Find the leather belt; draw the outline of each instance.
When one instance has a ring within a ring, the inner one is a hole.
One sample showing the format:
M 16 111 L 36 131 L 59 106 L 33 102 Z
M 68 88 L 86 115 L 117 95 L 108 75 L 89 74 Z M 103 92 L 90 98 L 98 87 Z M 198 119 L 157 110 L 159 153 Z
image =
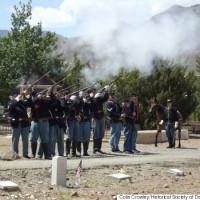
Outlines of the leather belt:
M 32 120 L 35 122 L 47 122 L 49 120 Z
M 19 119 L 12 118 L 13 121 L 24 121 L 22 120 L 26 121 L 28 119 L 22 118 L 17 118 Z

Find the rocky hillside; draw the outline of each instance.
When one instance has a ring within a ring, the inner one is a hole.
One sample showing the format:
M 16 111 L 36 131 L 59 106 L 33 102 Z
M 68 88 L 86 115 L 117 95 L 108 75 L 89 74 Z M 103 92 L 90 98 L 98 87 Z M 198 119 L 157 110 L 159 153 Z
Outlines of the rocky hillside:
M 167 17 L 168 21 L 173 21 L 175 24 L 175 28 L 184 27 L 186 28 L 181 32 L 185 34 L 181 43 L 178 43 L 180 51 L 177 55 L 177 61 L 185 60 L 185 64 L 189 66 L 189 69 L 195 70 L 196 64 L 195 57 L 200 54 L 200 42 L 199 38 L 200 32 L 200 4 L 190 7 L 184 7 L 177 5 L 173 6 L 164 12 L 154 16 L 148 21 L 143 25 L 147 26 L 152 23 L 155 27 L 167 22 L 166 20 Z M 68 38 L 58 35 L 57 34 L 58 40 L 57 44 L 59 50 L 63 52 L 68 62 L 72 62 L 73 58 L 74 51 L 78 51 L 80 58 L 83 62 L 89 60 L 92 65 L 102 61 L 98 57 L 93 51 L 92 44 L 88 41 L 86 42 L 80 38 L 77 37 L 73 38 Z M 1 37 L 6 35 L 9 32 L 3 29 L 0 33 Z M 119 29 L 127 29 L 126 24 L 121 24 Z M 193 20 L 193 24 L 187 24 L 187 20 Z M 118 33 L 116 29 L 115 34 Z

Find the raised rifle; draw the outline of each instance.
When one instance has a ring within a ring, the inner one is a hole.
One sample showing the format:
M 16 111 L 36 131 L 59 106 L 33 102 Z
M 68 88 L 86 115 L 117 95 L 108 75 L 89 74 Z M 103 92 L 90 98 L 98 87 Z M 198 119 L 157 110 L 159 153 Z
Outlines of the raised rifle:
M 74 95 L 80 92 L 80 91 L 84 91 L 88 89 L 93 87 L 93 86 L 97 84 L 95 82 L 94 84 L 88 87 L 83 88 L 69 94 L 68 93 L 69 96 Z M 61 99 L 65 98 L 64 97 L 64 96 L 60 98 Z
M 48 72 L 43 75 L 43 76 L 38 79 L 25 90 L 28 91 L 42 79 L 51 72 L 49 70 Z M 21 95 L 25 93 L 23 91 L 23 93 Z
M 73 85 L 68 87 L 60 90 L 58 92 L 60 93 L 69 89 L 73 87 L 78 86 L 79 88 L 80 84 L 75 84 Z
M 108 84 L 106 84 L 110 86 L 111 85 L 121 77 L 124 75 L 122 74 L 120 75 L 113 80 Z M 99 93 L 101 93 L 105 90 L 105 86 L 102 90 L 101 89 Z
M 66 77 L 61 80 L 57 82 L 53 85 L 49 88 L 52 88 L 52 90 L 55 86 L 61 83 L 67 79 L 71 74 L 71 73 L 66 76 Z M 48 90 L 49 89 L 45 89 L 40 92 L 43 94 L 45 94 Z

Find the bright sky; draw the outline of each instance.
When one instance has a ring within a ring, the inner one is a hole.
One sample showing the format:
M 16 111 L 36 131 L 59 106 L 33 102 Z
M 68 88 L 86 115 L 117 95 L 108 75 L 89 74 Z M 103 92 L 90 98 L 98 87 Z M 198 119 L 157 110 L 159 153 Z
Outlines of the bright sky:
M 33 16 L 32 24 L 35 24 L 41 20 L 42 24 L 43 30 L 49 30 L 61 35 L 68 37 L 71 37 L 80 35 L 84 32 L 87 27 L 87 24 L 90 24 L 90 28 L 89 32 L 95 32 L 95 26 L 92 28 L 91 24 L 98 26 L 104 27 L 104 24 L 113 26 L 117 23 L 121 22 L 129 24 L 135 26 L 139 25 L 143 23 L 154 15 L 159 13 L 167 9 L 171 6 L 175 4 L 185 6 L 189 6 L 197 4 L 200 4 L 200 0 L 33 0 L 32 5 L 32 12 Z M 17 0 L 0 0 L 0 16 L 1 20 L 0 27 L 1 30 L 11 30 L 11 14 L 13 11 L 13 5 L 19 5 Z M 23 0 L 20 2 L 26 3 L 29 1 L 27 0 Z

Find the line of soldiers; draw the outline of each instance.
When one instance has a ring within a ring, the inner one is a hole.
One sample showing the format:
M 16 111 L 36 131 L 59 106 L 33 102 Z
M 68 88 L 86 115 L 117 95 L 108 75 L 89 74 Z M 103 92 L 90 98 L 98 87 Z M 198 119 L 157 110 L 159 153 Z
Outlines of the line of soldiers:
M 58 156 L 64 156 L 64 131 L 67 135 L 66 142 L 66 156 L 79 157 L 81 156 L 81 143 L 83 143 L 83 156 L 89 156 L 88 151 L 91 129 L 92 127 L 93 137 L 93 154 L 101 154 L 102 140 L 104 138 L 105 128 L 105 115 L 103 107 L 104 103 L 107 102 L 106 106 L 107 110 L 107 116 L 110 121 L 111 130 L 110 143 L 112 152 L 120 152 L 119 147 L 119 142 L 123 123 L 124 127 L 124 139 L 123 152 L 128 153 L 138 152 L 136 148 L 136 141 L 138 125 L 139 121 L 138 112 L 135 102 L 137 97 L 135 93 L 130 94 L 130 100 L 124 100 L 122 106 L 115 101 L 115 91 L 108 92 L 110 86 L 108 85 L 104 87 L 104 94 L 96 93 L 94 89 L 87 90 L 87 96 L 83 98 L 83 91 L 81 91 L 76 95 L 71 96 L 69 92 L 65 92 L 63 101 L 60 98 L 60 92 L 53 93 L 51 87 L 49 90 L 47 96 L 44 96 L 42 92 L 33 91 L 30 96 L 26 90 L 22 95 L 15 93 L 11 95 L 11 99 L 8 103 L 9 117 L 11 121 L 12 131 L 12 148 L 17 154 L 20 135 L 22 136 L 23 148 L 23 157 L 30 158 L 28 155 L 28 142 L 30 138 L 31 145 L 32 157 L 36 157 L 38 139 L 40 143 L 38 154 L 38 158 L 42 158 L 44 153 L 44 159 L 51 159 L 51 157 L 56 155 L 55 151 L 56 143 L 58 148 Z M 27 115 L 27 107 L 31 108 L 30 116 Z M 70 150 L 72 151 L 70 155 Z

